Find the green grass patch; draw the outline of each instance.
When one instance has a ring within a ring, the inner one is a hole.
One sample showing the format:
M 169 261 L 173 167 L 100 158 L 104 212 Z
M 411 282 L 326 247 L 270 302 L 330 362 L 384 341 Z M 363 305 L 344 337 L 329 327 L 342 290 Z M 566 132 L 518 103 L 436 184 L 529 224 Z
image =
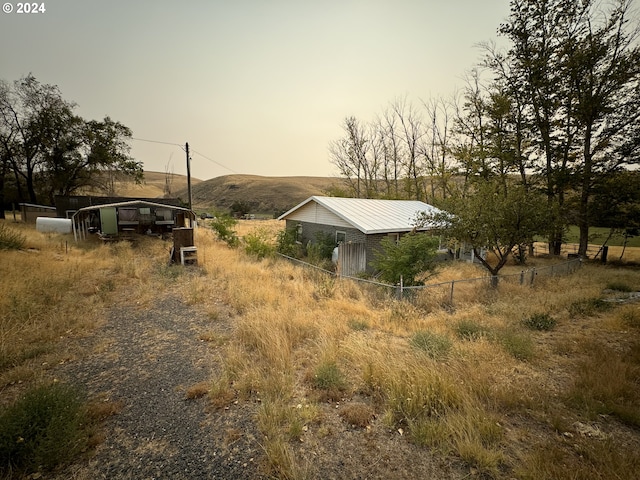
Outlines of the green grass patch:
M 534 356 L 534 347 L 532 339 L 529 335 L 510 329 L 499 332 L 496 338 L 497 340 L 508 353 L 518 360 L 525 361 L 532 359 Z
M 0 472 L 11 475 L 12 470 L 28 473 L 42 470 L 50 470 L 59 465 L 67 463 L 86 446 L 86 427 L 88 421 L 81 397 L 75 389 L 65 384 L 54 383 L 37 387 L 29 391 L 0 415 Z
M 461 320 L 456 323 L 454 327 L 454 331 L 457 337 L 462 340 L 470 340 L 468 341 L 476 340 L 489 334 L 489 329 L 479 323 L 472 320 Z
M 425 353 L 430 357 L 436 359 L 447 355 L 452 345 L 451 340 L 446 336 L 427 331 L 418 331 L 410 338 L 410 344 L 416 349 Z
M 599 313 L 608 311 L 612 308 L 611 304 L 600 298 L 589 298 L 576 301 L 569 305 L 568 311 L 571 316 L 582 316 L 586 317 L 595 315 Z
M 606 285 L 606 289 L 607 289 L 615 291 L 628 293 L 636 290 L 627 284 L 622 282 L 611 282 Z

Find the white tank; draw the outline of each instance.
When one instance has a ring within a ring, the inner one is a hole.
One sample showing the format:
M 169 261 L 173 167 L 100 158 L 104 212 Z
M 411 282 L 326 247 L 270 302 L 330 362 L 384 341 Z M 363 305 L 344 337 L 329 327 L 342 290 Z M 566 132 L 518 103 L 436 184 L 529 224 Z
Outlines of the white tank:
M 44 233 L 51 232 L 64 234 L 71 233 L 72 229 L 72 219 L 45 217 L 36 217 L 36 231 Z

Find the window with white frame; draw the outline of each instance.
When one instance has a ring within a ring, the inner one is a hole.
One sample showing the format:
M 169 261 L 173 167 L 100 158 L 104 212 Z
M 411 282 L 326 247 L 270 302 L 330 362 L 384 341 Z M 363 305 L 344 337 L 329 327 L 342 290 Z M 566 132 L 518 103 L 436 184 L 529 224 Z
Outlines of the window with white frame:
M 346 232 L 344 231 L 336 231 L 335 236 L 335 240 L 336 244 L 345 243 L 346 243 Z

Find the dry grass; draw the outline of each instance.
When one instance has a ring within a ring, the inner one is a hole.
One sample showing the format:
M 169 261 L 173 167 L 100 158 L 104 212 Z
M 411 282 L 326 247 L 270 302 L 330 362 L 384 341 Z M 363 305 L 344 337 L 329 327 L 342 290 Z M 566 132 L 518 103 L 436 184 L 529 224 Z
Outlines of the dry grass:
M 598 303 L 621 292 L 610 293 L 606 286 L 626 284 L 632 291 L 640 291 L 640 270 L 588 265 L 572 276 L 539 279 L 532 288 L 503 282 L 490 296 L 479 285 L 462 287 L 453 309 L 444 298 L 417 299 L 414 304 L 378 298 L 349 281 L 330 280 L 273 258 L 256 261 L 218 241 L 205 228 L 197 231 L 198 269 L 165 268 L 166 246 L 158 242 L 139 248 L 128 245 L 72 247 L 71 254 L 65 253 L 63 239 L 38 235 L 26 229 L 29 245 L 39 249 L 33 252 L 1 252 L 0 277 L 3 281 L 2 311 L 9 312 L 0 327 L 3 386 L 41 376 L 43 358 L 60 359 L 64 337 L 87 333 L 101 318 L 101 308 L 123 284 L 141 306 L 154 300 L 150 292 L 165 284 L 182 290 L 183 298 L 208 310 L 212 323 L 229 322 L 227 333 L 202 336 L 218 352 L 221 367 L 208 383 L 191 387 L 199 395 L 206 391 L 213 406 L 224 407 L 235 401 L 255 404 L 255 421 L 261 432 L 267 470 L 274 478 L 318 478 L 317 459 L 301 446 L 315 442 L 345 446 L 335 425 L 355 425 L 364 435 L 403 431 L 403 441 L 424 447 L 434 454 L 452 456 L 488 478 L 635 478 L 639 462 L 640 438 L 637 429 L 640 412 L 638 328 L 637 304 L 612 303 L 606 310 Z M 443 281 L 480 276 L 481 272 L 466 264 L 451 264 L 435 280 Z M 530 329 L 522 322 L 535 315 L 547 315 L 556 321 L 552 330 Z M 350 437 L 349 451 L 367 452 L 365 437 Z M 586 424 L 607 434 L 605 441 L 589 437 L 579 425 Z M 278 223 L 244 222 L 245 232 Z M 443 350 L 431 355 L 433 345 L 445 345 Z M 57 305 L 51 312 L 44 308 L 44 302 Z M 592 475 L 579 463 L 586 458 Z

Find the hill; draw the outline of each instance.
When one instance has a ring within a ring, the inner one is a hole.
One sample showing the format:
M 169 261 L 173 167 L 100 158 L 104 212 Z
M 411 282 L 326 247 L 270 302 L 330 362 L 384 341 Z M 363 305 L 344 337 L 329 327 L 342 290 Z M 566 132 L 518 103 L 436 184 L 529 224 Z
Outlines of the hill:
M 143 183 L 138 185 L 132 182 L 122 182 L 118 183 L 117 192 L 118 195 L 128 197 L 136 197 L 157 198 L 164 197 L 164 191 L 166 178 L 166 174 L 162 172 L 145 171 Z M 180 196 L 178 192 L 187 190 L 187 177 L 184 175 L 173 174 L 171 178 L 171 197 Z M 192 187 L 203 181 L 192 177 L 191 179 Z M 185 193 L 184 198 L 187 198 Z
M 288 177 L 267 177 L 252 175 L 233 174 L 219 177 L 197 183 L 192 183 L 192 201 L 195 209 L 211 209 L 228 210 L 234 202 L 242 202 L 248 204 L 251 209 L 252 213 L 272 214 L 286 211 L 312 195 L 325 195 L 331 188 L 339 185 L 341 180 L 337 178 L 296 176 Z M 181 198 L 187 199 L 186 184 L 183 190 L 177 190 L 176 195 Z

